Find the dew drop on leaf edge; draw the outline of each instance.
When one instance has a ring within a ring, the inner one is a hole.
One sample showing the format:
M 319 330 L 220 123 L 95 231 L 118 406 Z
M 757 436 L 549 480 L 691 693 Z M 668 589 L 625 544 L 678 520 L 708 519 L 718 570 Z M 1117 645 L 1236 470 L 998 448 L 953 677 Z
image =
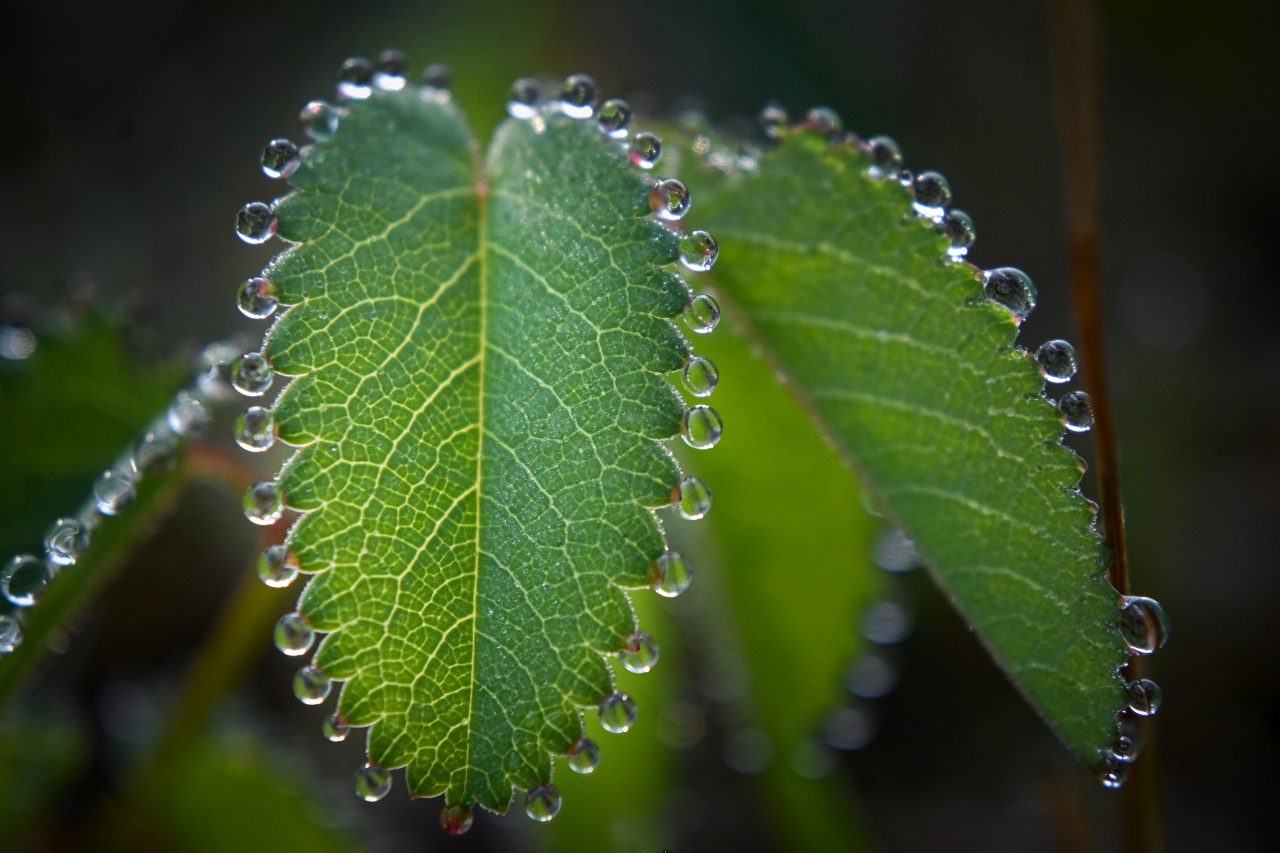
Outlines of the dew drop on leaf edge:
M 440 814 L 440 821 L 442 829 L 449 835 L 457 836 L 465 834 L 473 825 L 474 815 L 472 810 L 459 805 L 452 805 L 444 807 Z
M 304 704 L 311 705 L 317 705 L 323 703 L 328 697 L 332 688 L 332 681 L 325 672 L 313 664 L 308 664 L 298 670 L 294 679 L 293 688 L 295 697 Z
M 704 450 L 713 448 L 720 440 L 723 434 L 723 421 L 715 409 L 702 403 L 690 407 L 685 411 L 681 421 L 680 434 L 685 443 L 692 448 Z
M 274 444 L 276 438 L 275 433 L 274 415 L 272 410 L 258 406 L 251 406 L 237 418 L 234 429 L 235 440 L 242 449 L 251 452 L 263 452 L 269 450 Z
M 583 737 L 572 746 L 567 754 L 567 763 L 573 772 L 584 775 L 593 773 L 599 765 L 601 754 L 599 746 L 589 738 Z
M 67 566 L 75 564 L 88 549 L 90 542 L 90 532 L 86 525 L 77 518 L 66 517 L 55 520 L 46 534 L 44 542 L 48 559 L 56 565 Z
M 607 732 L 618 734 L 627 732 L 634 724 L 638 714 L 638 710 L 635 702 L 629 695 L 619 692 L 615 692 L 604 698 L 599 707 L 599 717 L 602 728 Z
M 696 397 L 706 397 L 711 395 L 717 387 L 719 379 L 718 369 L 710 359 L 703 356 L 695 355 L 686 360 L 682 373 L 684 384 L 689 393 Z
M 683 310 L 684 319 L 690 330 L 698 334 L 709 334 L 715 329 L 719 322 L 721 314 L 719 306 L 715 299 L 708 294 L 703 293 L 694 295 L 686 304 Z
M 279 485 L 273 481 L 265 481 L 253 485 L 247 490 L 243 500 L 243 508 L 246 518 L 256 524 L 265 526 L 275 523 L 281 516 L 283 512 L 283 497 Z
M 1077 356 L 1074 347 L 1069 342 L 1059 339 L 1044 342 L 1038 349 L 1035 357 L 1046 379 L 1052 383 L 1064 383 L 1070 380 L 1075 374 L 1078 368 Z
M 289 586 L 297 576 L 299 572 L 296 559 L 285 545 L 272 545 L 265 549 L 258 561 L 258 573 L 259 577 L 265 585 L 275 588 L 284 588 Z
M 1063 416 L 1066 427 L 1073 432 L 1084 432 L 1091 428 L 1094 418 L 1091 400 L 1088 394 L 1083 391 L 1071 391 L 1064 395 L 1058 402 L 1058 406 Z
M 688 589 L 692 580 L 692 570 L 681 554 L 673 550 L 668 550 L 655 559 L 650 568 L 650 585 L 653 590 L 664 597 L 673 598 L 678 596 Z
M 1129 683 L 1126 688 L 1129 709 L 1135 714 L 1142 716 L 1152 716 L 1158 711 L 1162 703 L 1163 696 L 1162 691 L 1158 684 L 1152 680 L 1143 678 Z
M 562 799 L 558 790 L 552 783 L 544 783 L 526 792 L 526 815 L 532 820 L 539 822 L 548 822 L 555 818 L 561 809 Z
M 265 146 L 260 158 L 260 165 L 265 176 L 272 179 L 286 179 L 292 175 L 301 164 L 299 148 L 291 141 L 285 138 L 277 138 L 269 141 Z
M 278 304 L 274 284 L 262 276 L 256 276 L 248 279 L 241 285 L 237 293 L 237 305 L 242 314 L 249 319 L 264 319 L 270 316 L 276 309 Z
M 339 743 L 345 741 L 350 731 L 350 725 L 342 714 L 335 712 L 325 718 L 322 724 L 322 733 L 326 740 L 333 743 Z
M 0 572 L 0 591 L 11 604 L 18 607 L 29 607 L 37 603 L 43 596 L 53 577 L 52 567 L 42 558 L 27 554 L 13 557 Z
M 236 218 L 236 232 L 242 241 L 251 245 L 263 244 L 276 233 L 278 222 L 274 213 L 269 205 L 263 202 L 256 201 L 245 204 L 238 212 Z
M 654 638 L 646 632 L 638 631 L 630 637 L 620 656 L 624 667 L 629 671 L 636 674 L 642 674 L 650 672 L 657 663 L 660 656 L 660 650 Z
M 677 488 L 677 507 L 681 516 L 687 520 L 698 520 L 704 517 L 711 508 L 712 496 L 707 486 L 698 477 L 687 476 L 682 478 Z
M 1157 600 L 1139 596 L 1126 596 L 1122 601 L 1122 606 L 1116 624 L 1131 653 L 1144 655 L 1153 653 L 1164 645 L 1171 631 L 1170 623 L 1164 609 Z
M 94 486 L 94 496 L 98 512 L 106 516 L 114 516 L 132 504 L 136 497 L 136 487 L 131 477 L 119 470 L 109 470 L 101 474 Z
M 22 643 L 22 627 L 18 620 L 9 614 L 0 614 L 0 654 L 12 653 Z
M 291 612 L 283 615 L 277 622 L 273 631 L 273 639 L 277 649 L 287 656 L 299 656 L 305 654 L 313 645 L 315 638 L 315 632 L 306 616 L 299 612 Z
M 380 801 L 388 794 L 392 786 L 392 779 L 390 771 L 374 763 L 367 763 L 356 772 L 354 779 L 355 792 L 360 799 L 370 803 Z
M 330 139 L 337 133 L 340 115 L 335 107 L 323 101 L 316 100 L 306 104 L 299 113 L 299 123 L 305 134 L 315 141 L 322 142 Z
M 508 93 L 507 108 L 508 114 L 515 118 L 523 120 L 532 118 L 537 112 L 537 105 L 541 95 L 537 81 L 530 78 L 522 78 L 515 81 Z

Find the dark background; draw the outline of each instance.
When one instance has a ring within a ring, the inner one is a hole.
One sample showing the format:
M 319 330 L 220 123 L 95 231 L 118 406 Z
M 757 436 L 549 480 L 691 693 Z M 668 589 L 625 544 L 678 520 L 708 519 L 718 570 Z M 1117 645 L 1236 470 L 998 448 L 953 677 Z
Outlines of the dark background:
M 276 191 L 255 169 L 263 140 L 294 131 L 293 117 L 303 101 L 327 95 L 341 59 L 399 45 L 420 65 L 440 59 L 454 67 L 457 93 L 481 130 L 498 121 L 507 82 L 526 73 L 589 70 L 610 94 L 648 93 L 658 105 L 693 94 L 718 118 L 752 114 L 769 98 L 793 108 L 829 103 L 858 133 L 889 133 L 901 143 L 909 166 L 942 170 L 979 228 L 973 259 L 983 266 L 1014 263 L 1034 276 L 1042 298 L 1023 340 L 1073 337 L 1064 247 L 1061 157 L 1045 6 L 1024 2 L 676 3 L 279 3 L 15 2 L 1 15 L 7 84 L 0 114 L 0 321 L 27 320 L 87 287 L 103 303 L 125 308 L 142 352 L 170 355 L 249 326 L 233 307 L 234 287 L 271 253 L 242 246 L 230 227 L 238 205 Z M 1277 33 L 1280 7 L 1268 2 L 1206 4 L 1143 0 L 1104 4 L 1102 232 L 1109 366 L 1118 417 L 1135 591 L 1161 599 L 1175 622 L 1174 639 L 1150 666 L 1167 695 L 1158 723 L 1158 785 L 1169 849 L 1266 849 L 1275 794 L 1278 648 L 1276 548 L 1280 348 L 1272 305 L 1277 257 Z M 879 740 L 845 768 L 863 796 L 872 834 L 885 849 L 996 849 L 1119 848 L 1114 797 L 1089 790 L 1076 817 L 1024 771 L 1019 752 L 1053 745 L 934 594 L 918 583 L 921 629 L 907 647 L 908 673 Z M 52 672 L 54 686 L 97 715 L 113 690 L 163 691 L 215 613 L 252 538 L 222 495 L 196 491 L 151 549 L 167 570 L 133 576 L 114 591 L 150 616 L 144 625 L 97 624 L 93 649 L 72 651 Z M 759 843 L 756 810 L 730 807 L 746 788 L 708 749 L 698 773 L 724 790 L 722 807 L 685 835 L 689 850 L 733 839 L 747 850 Z M 435 845 L 435 807 L 402 803 L 370 813 L 351 802 L 339 811 L 372 847 Z M 298 709 L 262 705 L 256 693 L 275 695 L 286 665 L 265 658 L 243 712 L 274 737 Z M 480 847 L 524 843 L 491 820 L 468 838 Z M 345 790 L 353 750 L 339 763 L 308 772 Z M 309 719 L 299 752 L 317 752 Z

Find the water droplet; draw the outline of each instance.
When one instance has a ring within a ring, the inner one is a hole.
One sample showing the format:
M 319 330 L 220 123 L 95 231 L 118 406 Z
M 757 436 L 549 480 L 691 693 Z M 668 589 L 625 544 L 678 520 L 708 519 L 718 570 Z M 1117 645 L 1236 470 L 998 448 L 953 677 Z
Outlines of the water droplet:
M 1150 716 L 1155 714 L 1160 708 L 1162 701 L 1162 691 L 1156 682 L 1146 678 L 1129 683 L 1126 688 L 1129 709 L 1134 713 L 1140 716 Z
M 263 319 L 271 315 L 276 309 L 278 304 L 274 284 L 267 279 L 259 276 L 247 279 L 241 286 L 237 294 L 237 304 L 242 314 L 251 319 Z
M 352 57 L 344 61 L 339 72 L 339 80 L 337 90 L 340 97 L 349 99 L 358 100 L 366 99 L 371 95 L 374 70 L 373 64 L 363 57 Z
M 390 771 L 372 762 L 368 762 L 354 774 L 355 792 L 359 798 L 367 802 L 376 802 L 384 798 L 389 792 L 392 786 L 392 779 Z
M 922 559 L 914 543 L 900 527 L 887 529 L 877 540 L 873 552 L 873 561 L 883 570 L 896 573 L 910 571 L 921 565 Z
M 575 743 L 568 753 L 568 765 L 573 772 L 584 775 L 593 773 L 599 765 L 601 755 L 599 747 L 593 740 L 584 737 Z
M 408 64 L 407 56 L 402 52 L 394 49 L 386 49 L 379 54 L 374 64 L 374 71 L 372 81 L 375 87 L 384 91 L 400 91 L 405 85 L 405 75 Z
M 601 725 L 607 732 L 618 734 L 627 732 L 634 724 L 638 713 L 635 701 L 627 694 L 615 691 L 605 698 L 599 706 L 599 717 Z
M 862 613 L 861 630 L 864 637 L 871 642 L 883 645 L 895 644 L 904 640 L 910 633 L 913 624 L 910 615 L 904 606 L 894 601 L 884 600 L 872 604 Z
M 1107 751 L 1107 757 L 1116 762 L 1127 764 L 1135 762 L 1140 754 L 1140 745 L 1137 739 L 1122 734 L 1118 736 L 1116 740 Z
M 540 822 L 548 822 L 555 818 L 559 812 L 562 804 L 562 798 L 557 788 L 552 783 L 545 783 L 530 790 L 526 793 L 526 814 L 530 819 Z
M 902 166 L 903 159 L 900 148 L 894 140 L 887 136 L 877 136 L 868 140 L 866 144 L 866 151 L 872 163 L 871 172 L 872 176 L 882 178 L 894 177 Z
M 1008 267 L 1003 267 L 984 272 L 984 297 L 1001 305 L 1021 319 L 1026 318 L 1036 306 L 1037 291 L 1030 277 L 1019 269 Z
M 281 516 L 283 512 L 283 498 L 278 483 L 271 481 L 264 481 L 251 486 L 246 492 L 243 501 L 243 508 L 246 518 L 257 525 L 269 525 L 275 523 Z
M 689 588 L 692 578 L 692 570 L 679 552 L 668 550 L 657 557 L 650 567 L 649 576 L 651 588 L 660 595 L 670 598 L 677 597 Z
M 323 703 L 330 693 L 332 686 L 332 682 L 328 675 L 314 664 L 308 664 L 298 670 L 294 678 L 293 687 L 294 693 L 297 699 L 304 704 L 311 705 L 317 705 Z
M 12 558 L 0 572 L 0 590 L 8 601 L 17 607 L 30 607 L 40 600 L 53 577 L 52 567 L 43 559 L 30 555 L 19 555 Z
M 246 396 L 261 396 L 269 389 L 273 381 L 274 375 L 268 359 L 262 353 L 247 353 L 238 358 L 233 364 L 231 370 L 231 381 L 236 390 Z
M 108 470 L 99 477 L 94 486 L 94 495 L 98 511 L 103 515 L 114 516 L 132 504 L 136 496 L 136 488 L 132 478 L 120 471 Z
M 536 81 L 530 78 L 521 78 L 514 82 L 508 94 L 507 111 L 514 118 L 524 120 L 534 117 L 537 113 L 537 105 L 541 95 L 539 87 Z
M 1125 762 L 1115 760 L 1112 756 L 1104 757 L 1101 770 L 1098 775 L 1099 780 L 1105 789 L 1116 790 L 1122 788 L 1127 782 L 1130 770 Z
M 883 654 L 872 653 L 861 656 L 850 666 L 845 678 L 845 686 L 854 695 L 864 699 L 875 699 L 882 698 L 892 692 L 898 681 L 898 672 L 893 663 Z
M 452 74 L 448 66 L 442 63 L 432 63 L 425 68 L 420 79 L 423 87 L 434 91 L 437 95 L 447 93 L 450 89 L 452 82 Z
M 758 117 L 764 133 L 767 138 L 776 140 L 784 137 L 789 128 L 789 117 L 786 110 L 782 105 L 775 102 L 771 102 L 765 105 L 760 112 Z
M 804 127 L 818 132 L 833 140 L 843 134 L 844 129 L 843 122 L 840 116 L 834 109 L 824 106 L 816 106 L 807 111 L 804 122 Z
M 691 194 L 685 185 L 677 179 L 664 179 L 656 183 L 650 190 L 650 207 L 660 219 L 667 221 L 677 221 L 687 214 L 691 206 Z
M 270 587 L 277 588 L 283 588 L 289 586 L 300 572 L 296 557 L 283 545 L 273 545 L 264 550 L 258 561 L 258 574 L 263 583 Z
M 237 214 L 236 221 L 236 231 L 241 240 L 246 243 L 254 245 L 263 243 L 275 234 L 278 226 L 277 220 L 270 206 L 262 202 L 250 202 L 243 206 Z
M 594 80 L 588 74 L 570 74 L 562 83 L 559 96 L 559 107 L 564 114 L 574 118 L 589 118 L 594 112 L 598 97 L 598 87 Z
M 12 653 L 22 642 L 22 632 L 21 625 L 17 619 L 7 614 L 0 614 L 0 654 Z
M 1075 432 L 1083 432 L 1089 430 L 1093 423 L 1094 418 L 1091 400 L 1085 391 L 1073 391 L 1066 394 L 1058 401 L 1058 406 L 1064 417 L 1066 428 Z
M 716 300 L 708 294 L 695 294 L 686 304 L 683 310 L 684 319 L 691 331 L 700 334 L 709 334 L 715 329 L 720 319 L 721 312 Z
M 56 565 L 66 566 L 75 564 L 79 558 L 85 554 L 90 544 L 90 530 L 77 518 L 59 518 L 51 525 L 44 539 L 46 552 L 49 560 Z
M 838 709 L 830 715 L 823 725 L 822 732 L 824 741 L 833 748 L 845 751 L 856 751 L 868 745 L 875 737 L 877 726 L 875 718 L 868 710 L 858 707 L 847 707 Z
M 447 834 L 454 836 L 464 835 L 473 825 L 474 815 L 472 810 L 459 805 L 452 805 L 444 808 L 441 812 L 440 818 L 441 826 Z
M 163 473 L 172 469 L 176 461 L 178 452 L 178 442 L 167 422 L 146 431 L 136 440 L 132 454 L 132 465 L 135 472 L 140 475 Z
M 660 161 L 662 153 L 662 142 L 658 136 L 649 132 L 642 132 L 635 135 L 629 148 L 629 157 L 632 164 L 644 170 L 650 170 Z
M 710 509 L 712 501 L 711 492 L 698 477 L 688 476 L 681 479 L 676 491 L 677 497 L 677 507 L 681 516 L 688 520 L 697 520 L 703 518 Z
M 273 633 L 273 640 L 278 649 L 287 656 L 299 656 L 304 654 L 311 648 L 315 639 L 315 632 L 306 616 L 300 612 L 285 613 L 276 623 Z
M 710 396 L 718 385 L 719 377 L 718 370 L 713 362 L 708 358 L 694 355 L 686 362 L 683 371 L 683 378 L 685 386 L 691 395 L 698 397 L 705 397 Z
M 336 712 L 325 718 L 322 724 L 322 734 L 329 742 L 338 743 L 345 741 L 349 733 L 350 725 L 342 714 Z
M 679 244 L 679 257 L 682 264 L 691 271 L 699 272 L 710 270 L 714 265 L 718 257 L 718 245 L 716 241 L 707 231 L 698 230 L 681 236 Z
M 237 418 L 234 431 L 235 439 L 241 448 L 251 452 L 262 452 L 271 448 L 276 440 L 273 410 L 253 405 Z
M 180 437 L 197 433 L 207 425 L 210 419 L 210 415 L 202 401 L 184 389 L 176 395 L 167 412 L 166 419 L 171 430 Z
M 1164 645 L 1171 630 L 1171 626 L 1162 606 L 1154 599 L 1137 596 L 1127 596 L 1122 599 L 1122 605 L 1116 624 L 1131 653 L 1144 655 L 1153 653 Z
M 976 227 L 971 217 L 963 211 L 957 209 L 946 212 L 942 217 L 938 227 L 945 237 L 951 242 L 947 250 L 948 256 L 954 259 L 959 259 L 965 256 L 976 240 Z
M 941 173 L 934 171 L 925 171 L 914 177 L 912 184 L 912 188 L 915 198 L 915 209 L 919 214 L 932 218 L 936 218 L 941 216 L 945 207 L 951 203 L 952 197 L 952 191 L 948 181 Z
M 1050 340 L 1041 345 L 1035 355 L 1036 360 L 1040 366 L 1047 380 L 1053 383 L 1064 383 L 1070 380 L 1076 372 L 1078 367 L 1076 352 L 1073 346 L 1065 340 Z
M 37 340 L 33 332 L 29 329 L 21 326 L 11 325 L 0 326 L 0 358 L 13 361 L 22 361 L 30 357 L 35 351 L 37 347 Z
M 305 134 L 315 141 L 323 142 L 329 140 L 336 134 L 339 124 L 340 115 L 337 108 L 323 101 L 316 101 L 308 102 L 299 113 L 299 123 Z
M 684 412 L 680 427 L 680 434 L 686 444 L 695 449 L 711 449 L 718 443 L 723 434 L 723 421 L 715 409 L 706 405 L 701 404 L 692 406 Z
M 598 115 L 598 121 L 602 129 L 612 136 L 623 136 L 632 116 L 631 108 L 626 101 L 619 99 L 610 99 L 603 104 Z
M 658 662 L 660 653 L 658 645 L 652 636 L 643 631 L 633 634 L 629 639 L 621 654 L 621 658 L 625 668 L 632 673 L 641 674 L 649 672 Z
M 264 148 L 260 158 L 260 165 L 265 176 L 272 179 L 286 179 L 292 175 L 300 165 L 300 153 L 298 147 L 292 142 L 285 138 L 277 138 L 269 141 Z

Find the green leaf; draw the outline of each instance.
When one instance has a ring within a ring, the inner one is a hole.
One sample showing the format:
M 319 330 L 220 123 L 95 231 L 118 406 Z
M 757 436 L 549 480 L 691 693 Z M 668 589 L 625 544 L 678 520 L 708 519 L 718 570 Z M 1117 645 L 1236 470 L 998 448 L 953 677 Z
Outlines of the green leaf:
M 916 543 L 935 577 L 1009 675 L 1070 748 L 1094 768 L 1117 733 L 1116 715 L 1126 704 L 1118 669 L 1125 659 L 1125 647 L 1116 629 L 1117 595 L 1105 580 L 1106 553 L 1094 526 L 1094 511 L 1077 490 L 1083 464 L 1062 442 L 1063 417 L 1044 396 L 1044 379 L 1033 357 L 1013 345 L 1018 323 L 1009 311 L 983 298 L 982 280 L 973 266 L 946 260 L 947 239 L 911 212 L 911 199 L 902 184 L 869 176 L 869 159 L 852 143 L 830 145 L 820 133 L 794 133 L 751 169 L 723 172 L 706 164 L 729 158 L 709 158 L 698 173 L 697 220 L 715 233 L 724 247 L 715 275 L 734 314 L 747 324 L 840 451 Z M 788 500 L 816 502 L 827 500 L 801 479 Z
M 298 609 L 324 637 L 313 663 L 343 685 L 338 708 L 353 726 L 369 726 L 368 757 L 385 768 L 403 767 L 413 796 L 445 794 L 447 804 L 505 810 L 515 788 L 528 789 L 550 779 L 551 753 L 567 751 L 582 734 L 580 708 L 599 704 L 613 688 L 607 655 L 621 650 L 637 626 L 625 589 L 648 586 L 650 565 L 665 547 L 653 508 L 670 504 L 679 471 L 661 441 L 677 433 L 683 403 L 660 375 L 682 365 L 688 350 L 670 322 L 687 300 L 685 284 L 665 267 L 676 259 L 676 237 L 650 218 L 646 184 L 622 149 L 593 124 L 554 115 L 502 124 L 483 164 L 458 109 L 412 88 L 350 103 L 334 138 L 306 150 L 291 194 L 277 205 L 280 236 L 298 244 L 265 271 L 287 311 L 271 329 L 265 349 L 277 372 L 294 378 L 274 405 L 281 439 L 300 448 L 279 476 L 286 505 L 302 513 L 287 539 L 304 572 L 313 573 Z

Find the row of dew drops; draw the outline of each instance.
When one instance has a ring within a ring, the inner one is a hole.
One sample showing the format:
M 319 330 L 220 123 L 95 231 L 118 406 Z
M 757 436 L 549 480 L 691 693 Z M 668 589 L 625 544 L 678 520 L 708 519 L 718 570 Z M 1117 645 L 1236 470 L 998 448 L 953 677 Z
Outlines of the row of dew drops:
M 540 134 L 555 116 L 594 121 L 606 137 L 625 147 L 630 163 L 647 175 L 662 158 L 662 141 L 654 133 L 629 131 L 631 109 L 624 100 L 612 99 L 600 104 L 598 87 L 588 75 L 576 74 L 566 77 L 555 96 L 546 100 L 537 81 L 525 77 L 513 83 L 506 110 L 516 120 L 529 121 Z M 298 118 L 304 134 L 321 144 L 335 135 L 351 104 L 383 92 L 405 91 L 407 62 L 403 54 L 389 49 L 372 62 L 358 57 L 346 60 L 340 70 L 336 105 L 314 100 L 303 107 Z M 681 181 L 667 178 L 647 180 L 650 208 L 657 221 L 674 230 L 692 206 L 692 195 Z M 236 443 L 249 452 L 263 452 L 274 446 L 278 430 L 272 410 L 252 405 L 235 422 Z M 711 449 L 723 435 L 723 421 L 713 407 L 700 403 L 689 406 L 681 417 L 680 436 L 693 449 Z M 274 376 L 269 359 L 259 351 L 240 355 L 230 366 L 230 382 L 243 396 L 260 397 L 270 389 Z M 666 597 L 677 597 L 689 587 L 693 571 L 680 553 L 667 549 L 650 566 L 651 589 Z M 297 611 L 283 615 L 274 628 L 273 639 L 280 652 L 290 656 L 304 656 L 316 643 L 316 632 L 303 612 Z M 244 515 L 255 524 L 270 525 L 281 519 L 286 501 L 278 482 L 268 481 L 253 485 L 244 496 Z M 678 260 L 690 273 L 711 270 L 718 256 L 718 244 L 707 231 L 678 232 Z M 251 201 L 237 213 L 236 232 L 248 244 L 262 244 L 276 234 L 278 223 L 271 204 Z M 261 274 L 244 281 L 237 294 L 238 308 L 250 319 L 267 319 L 279 306 L 273 282 Z M 267 547 L 258 562 L 259 577 L 270 587 L 288 587 L 301 572 L 297 557 L 285 544 Z M 263 173 L 271 179 L 288 179 L 299 167 L 306 151 L 286 138 L 269 140 L 259 159 Z M 672 494 L 672 503 L 683 518 L 698 521 L 711 509 L 711 492 L 699 478 L 682 475 Z M 639 711 L 633 698 L 616 690 L 602 700 L 597 711 L 603 729 L 622 734 L 632 727 Z M 684 387 L 694 398 L 708 398 L 718 385 L 719 371 L 710 359 L 691 353 L 681 370 Z M 618 653 L 624 668 L 634 673 L 647 673 L 658 663 L 659 647 L 650 634 L 637 630 Z M 720 320 L 720 309 L 712 295 L 690 291 L 682 313 L 687 327 L 696 334 L 712 333 Z M 332 692 L 332 679 L 312 661 L 297 671 L 292 688 L 303 704 L 321 705 Z M 391 790 L 391 771 L 367 760 L 355 775 L 356 795 L 369 802 L 379 801 Z M 525 793 L 526 814 L 539 823 L 553 819 L 561 808 L 561 795 L 549 780 Z M 447 102 L 452 75 L 444 65 L 432 64 L 424 70 L 417 92 L 426 101 Z M 583 736 L 565 753 L 571 771 L 592 774 L 600 761 L 600 746 Z M 449 804 L 441 813 L 441 824 L 451 835 L 466 832 L 474 818 L 470 808 Z M 345 741 L 351 726 L 339 711 L 325 718 L 322 733 L 331 742 Z
M 86 503 L 75 513 L 55 520 L 45 535 L 43 555 L 24 554 L 13 557 L 0 571 L 0 591 L 14 611 L 0 615 L 0 654 L 10 653 L 22 643 L 25 611 L 39 602 L 60 572 L 77 564 L 87 553 L 95 532 L 103 521 L 124 511 L 135 501 L 142 478 L 170 471 L 175 463 L 182 441 L 203 431 L 219 404 L 234 398 L 230 383 L 232 361 L 244 345 L 230 339 L 207 346 L 197 358 L 196 377 L 190 386 L 179 391 L 165 412 L 153 420 L 131 446 L 99 476 Z
M 781 105 L 770 103 L 758 115 L 766 137 L 776 143 L 796 132 L 822 133 L 833 145 L 852 144 L 871 162 L 866 173 L 874 179 L 898 182 L 912 194 L 912 208 L 904 220 L 920 219 L 930 223 L 948 239 L 947 260 L 963 262 L 977 237 L 973 219 L 962 210 L 949 208 L 953 194 L 947 178 L 935 171 L 912 172 L 904 168 L 901 150 L 892 138 L 878 135 L 865 140 L 845 130 L 839 114 L 827 107 L 813 107 L 795 124 Z M 1100 781 L 1108 788 L 1120 788 L 1127 779 L 1128 767 L 1140 754 L 1140 728 L 1132 717 L 1148 717 L 1157 713 L 1162 701 L 1162 689 L 1151 679 L 1138 678 L 1125 684 L 1128 712 L 1119 719 L 1117 739 L 1101 755 Z M 1150 597 L 1122 595 L 1115 625 L 1131 655 L 1149 655 L 1163 646 L 1170 633 L 1170 623 L 1160 603 Z M 1030 277 L 1019 269 L 1004 266 L 986 271 L 974 268 L 983 285 L 983 298 L 1007 309 L 1019 327 L 1036 305 L 1037 291 Z M 1078 369 L 1076 350 L 1068 341 L 1055 339 L 1045 342 L 1032 355 L 1048 383 L 1061 384 L 1070 381 Z M 699 135 L 691 147 L 708 165 L 723 171 L 756 171 L 760 155 L 757 149 L 745 145 L 735 153 L 714 149 L 709 136 Z M 861 740 L 869 740 L 871 730 L 866 716 L 841 709 L 829 720 L 827 742 L 847 748 Z M 1065 427 L 1074 432 L 1086 432 L 1093 424 L 1093 408 L 1087 392 L 1076 390 L 1065 393 L 1057 402 Z M 705 122 L 696 115 L 683 123 L 695 129 Z M 867 670 L 881 667 L 868 663 Z

